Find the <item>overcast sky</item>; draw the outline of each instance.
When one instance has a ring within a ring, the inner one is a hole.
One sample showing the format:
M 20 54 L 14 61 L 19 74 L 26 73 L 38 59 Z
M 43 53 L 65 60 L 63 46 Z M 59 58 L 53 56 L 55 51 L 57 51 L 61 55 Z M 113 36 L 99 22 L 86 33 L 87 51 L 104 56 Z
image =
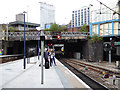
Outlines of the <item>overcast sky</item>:
M 84 6 L 89 6 L 89 4 L 93 4 L 93 7 L 90 8 L 95 9 L 100 8 L 100 5 L 98 1 L 97 3 L 97 0 L 1 0 L 0 3 L 0 24 L 15 21 L 15 15 L 23 12 L 24 11 L 28 11 L 28 20 L 29 22 L 40 23 L 40 4 L 37 2 L 46 2 L 46 3 L 54 5 L 56 9 L 55 10 L 55 19 L 56 23 L 60 24 L 64 24 L 69 22 L 72 18 L 71 15 L 72 17 L 71 13 L 72 15 L 72 10 L 80 8 Z M 104 3 L 109 6 L 110 4 L 114 4 L 112 5 L 115 6 L 118 0 L 98 0 L 100 1 L 103 3 Z

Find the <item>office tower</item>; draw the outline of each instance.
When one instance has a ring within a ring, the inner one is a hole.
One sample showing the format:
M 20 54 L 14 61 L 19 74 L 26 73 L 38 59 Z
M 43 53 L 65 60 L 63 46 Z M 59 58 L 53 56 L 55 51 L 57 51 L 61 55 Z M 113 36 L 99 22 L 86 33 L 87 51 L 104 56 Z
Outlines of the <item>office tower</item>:
M 49 28 L 51 24 L 53 24 L 55 21 L 55 7 L 52 5 L 48 4 L 44 2 L 40 2 L 40 22 L 42 29 Z

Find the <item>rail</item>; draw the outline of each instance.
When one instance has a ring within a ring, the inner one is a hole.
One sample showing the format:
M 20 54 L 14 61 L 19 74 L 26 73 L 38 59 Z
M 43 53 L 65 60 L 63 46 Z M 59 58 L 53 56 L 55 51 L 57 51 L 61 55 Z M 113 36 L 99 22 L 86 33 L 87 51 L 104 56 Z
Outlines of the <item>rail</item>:
M 88 68 L 97 72 L 101 73 L 105 72 L 109 72 L 110 77 L 111 76 L 116 75 L 116 77 L 120 78 L 120 72 L 112 70 L 105 68 L 101 67 L 88 64 L 78 61 L 74 60 L 72 60 L 68 61 L 78 65 L 85 67 L 88 66 Z
M 75 68 L 75 67 L 69 64 L 63 60 L 60 60 L 61 64 L 62 63 L 68 68 L 81 79 L 89 86 L 94 90 L 98 90 L 96 89 L 101 90 L 108 90 L 110 89 L 100 83 L 98 82 L 94 79 L 83 73 L 78 69 L 80 68 Z
M 14 55 L 2 55 L 0 56 L 0 60 L 2 60 L 1 63 L 3 63 L 16 60 L 22 58 L 23 56 L 23 54 L 16 54 Z

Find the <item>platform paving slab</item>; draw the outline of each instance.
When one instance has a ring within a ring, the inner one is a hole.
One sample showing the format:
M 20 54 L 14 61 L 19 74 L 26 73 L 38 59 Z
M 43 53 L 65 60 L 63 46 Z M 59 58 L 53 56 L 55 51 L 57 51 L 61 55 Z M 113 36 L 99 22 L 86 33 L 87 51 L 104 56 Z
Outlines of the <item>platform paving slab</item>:
M 18 77 L 23 73 L 34 65 L 35 64 L 27 64 L 26 66 L 26 70 L 23 69 L 23 59 L 18 59 L 20 60 L 8 62 L 6 63 L 0 64 L 0 78 L 2 78 L 0 81 L 0 88 L 3 88 L 1 87 L 8 83 L 12 81 L 10 80 L 12 80 Z M 36 61 L 37 58 L 35 57 L 30 59 L 32 63 L 33 62 L 37 62 Z
M 27 64 L 27 68 L 24 71 L 23 66 L 23 59 L 18 60 L 13 62 L 10 62 L 0 65 L 0 67 L 3 67 L 0 70 L 2 72 L 1 76 L 2 80 L 0 87 L 1 88 L 3 88 L 3 90 L 8 88 L 10 89 L 21 88 L 26 88 L 25 90 L 28 88 L 30 89 L 31 88 L 37 89 L 40 88 L 60 88 L 64 90 L 63 88 L 66 88 L 68 90 L 72 88 L 88 88 L 90 87 L 88 86 L 74 75 L 72 72 L 67 69 L 67 67 L 66 67 L 57 60 L 56 59 L 57 66 L 54 66 L 54 65 L 49 69 L 45 69 L 45 66 L 44 69 L 44 79 L 43 77 L 44 82 L 45 83 L 41 84 L 41 65 L 39 68 L 40 61 L 38 61 L 38 57 L 32 57 L 31 59 L 30 57 L 30 62 L 31 63 Z M 89 89 L 85 89 L 87 90 Z
M 44 69 L 44 83 L 42 86 L 41 81 L 41 67 L 39 67 L 39 63 L 41 62 L 37 61 L 37 63 L 33 63 L 36 62 L 37 58 L 38 57 L 32 57 L 34 58 L 30 58 L 30 62 L 31 63 L 27 64 L 27 69 L 24 70 L 23 67 L 23 60 L 19 60 L 12 62 L 6 63 L 1 65 L 2 67 L 2 80 L 1 84 L 2 82 L 1 88 L 64 88 L 63 84 L 61 82 L 60 77 L 59 77 L 57 72 L 56 71 L 55 67 L 51 67 L 50 69 Z
M 49 70 L 45 69 L 44 72 L 44 83 L 42 86 L 41 81 L 41 71 L 40 73 L 41 69 L 40 71 L 41 68 L 37 66 L 39 65 L 34 65 L 31 69 L 27 70 L 27 72 L 25 72 L 20 76 L 15 79 L 3 87 L 4 88 L 63 88 L 63 85 L 61 83 L 61 81 L 60 81 L 58 76 L 57 76 L 55 71 L 54 68 L 51 68 L 51 70 L 47 69 Z

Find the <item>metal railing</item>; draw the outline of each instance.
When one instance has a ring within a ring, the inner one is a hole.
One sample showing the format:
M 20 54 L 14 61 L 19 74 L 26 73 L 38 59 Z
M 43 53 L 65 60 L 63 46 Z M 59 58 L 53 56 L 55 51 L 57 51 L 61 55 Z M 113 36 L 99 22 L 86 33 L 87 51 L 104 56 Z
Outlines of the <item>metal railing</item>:
M 91 34 L 88 32 L 61 32 L 62 37 L 78 37 L 85 36 L 89 36 Z
M 48 38 L 52 38 L 52 36 L 56 35 L 60 35 L 62 37 L 84 37 L 82 36 L 86 37 L 90 35 L 90 33 L 88 32 L 52 32 L 52 33 L 48 31 L 47 33 L 46 31 L 44 35 Z M 23 39 L 24 37 L 24 32 L 0 32 L 0 38 L 1 38 L 5 37 L 3 38 L 8 37 L 10 39 Z M 42 32 L 37 32 L 39 31 L 35 32 L 26 32 L 25 31 L 26 39 L 35 40 L 33 39 L 38 40 L 39 39 L 38 36 L 39 35 L 40 37 L 41 33 Z

